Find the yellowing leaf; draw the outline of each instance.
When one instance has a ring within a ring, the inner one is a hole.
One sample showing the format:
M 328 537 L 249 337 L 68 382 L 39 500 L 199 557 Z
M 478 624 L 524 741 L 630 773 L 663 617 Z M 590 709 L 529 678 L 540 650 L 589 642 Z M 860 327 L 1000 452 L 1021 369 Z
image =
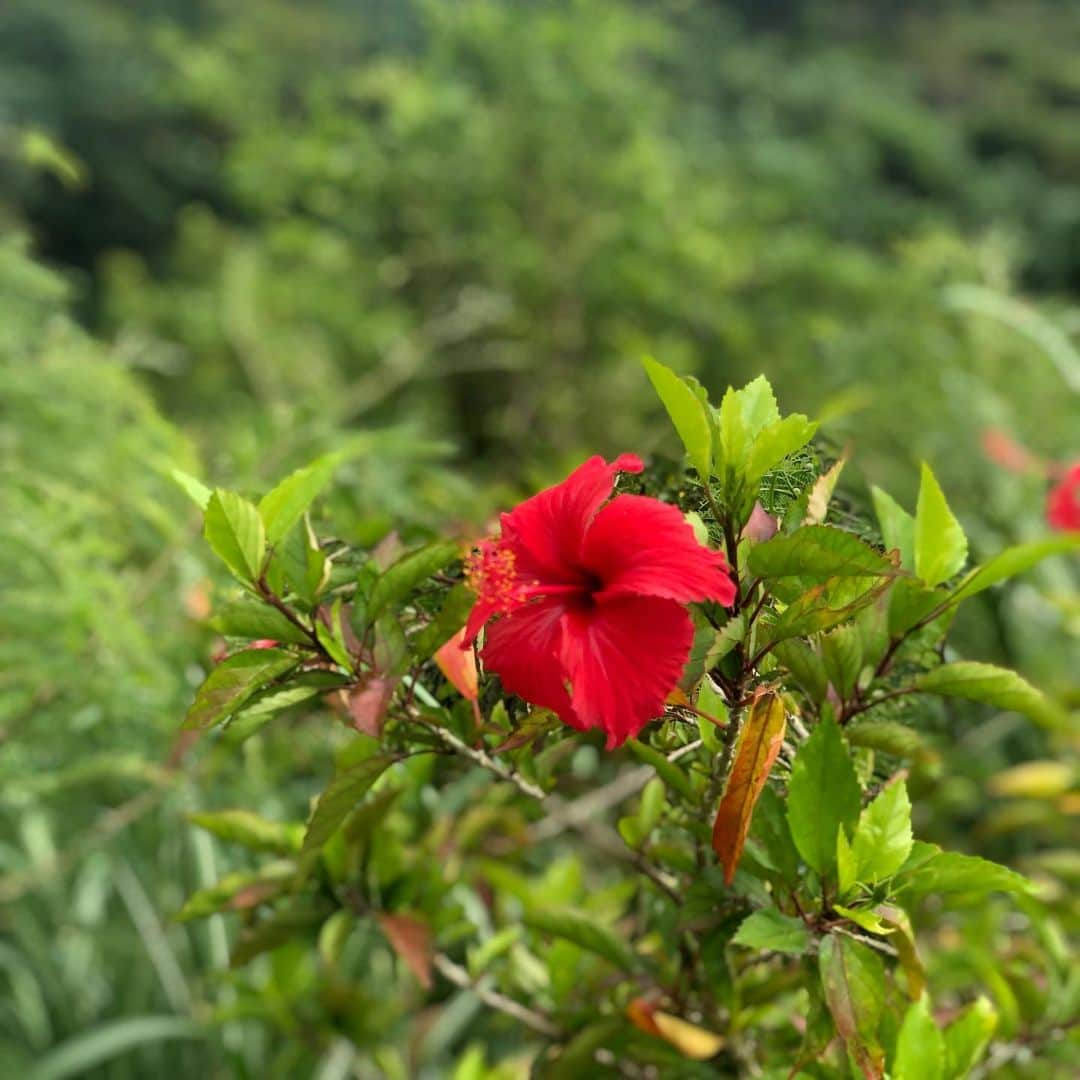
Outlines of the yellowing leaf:
M 724 869 L 725 882 L 730 885 L 743 850 L 751 822 L 754 808 L 781 747 L 786 729 L 785 710 L 780 696 L 772 692 L 759 695 L 753 703 L 738 741 L 729 779 L 719 805 L 713 829 L 713 847 Z
M 679 1050 L 684 1056 L 696 1061 L 705 1061 L 715 1056 L 724 1047 L 724 1040 L 722 1036 L 697 1026 L 670 1014 L 658 1010 L 653 1012 L 652 1019 L 662 1038 Z

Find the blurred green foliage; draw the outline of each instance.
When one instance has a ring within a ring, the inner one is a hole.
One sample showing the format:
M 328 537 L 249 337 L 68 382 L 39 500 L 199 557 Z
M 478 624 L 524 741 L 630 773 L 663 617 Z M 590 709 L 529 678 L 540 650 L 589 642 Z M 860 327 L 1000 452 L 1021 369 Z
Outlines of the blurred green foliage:
M 841 501 L 851 516 L 870 519 L 861 473 L 913 506 L 917 459 L 930 458 L 979 555 L 1040 534 L 1041 477 L 1003 474 L 978 449 L 985 427 L 1002 428 L 1049 460 L 1076 455 L 1080 417 L 1080 68 L 1080 9 L 1050 0 L 934 5 L 605 0 L 226 4 L 217 0 L 11 0 L 0 13 L 0 761 L 0 1063 L 11 1072 L 75 1038 L 68 1075 L 140 1076 L 172 1064 L 222 1075 L 346 1075 L 341 1043 L 310 1049 L 311 957 L 275 956 L 252 983 L 225 973 L 225 921 L 194 929 L 168 921 L 184 895 L 225 871 L 214 841 L 182 824 L 178 814 L 219 792 L 223 803 L 299 819 L 330 768 L 329 719 L 254 738 L 243 752 L 182 769 L 174 731 L 214 647 L 202 619 L 212 594 L 208 570 L 193 553 L 198 521 L 168 473 L 173 466 L 251 491 L 361 432 L 382 432 L 340 472 L 324 526 L 355 543 L 472 520 L 594 451 L 677 452 L 637 366 L 645 351 L 717 389 L 766 371 L 784 401 L 827 417 L 828 453 L 853 446 Z M 1075 885 L 1068 814 L 1050 797 L 986 796 L 989 776 L 1054 749 L 1019 717 L 969 718 L 926 790 L 934 837 L 1007 858 L 1045 859 Z M 1075 703 L 1080 656 L 1075 563 L 1056 559 L 1023 584 L 985 597 L 955 635 L 967 655 L 1008 661 Z M 984 962 L 956 944 L 992 940 L 1009 962 L 980 976 L 1019 1019 L 1029 1005 L 1009 966 L 1049 945 L 991 904 L 957 923 L 944 968 Z M 465 994 L 437 1021 L 427 1075 L 481 1076 Z M 548 885 L 561 904 L 588 896 L 581 863 L 569 850 Z M 163 1022 L 209 1014 L 229 1019 L 211 1045 Z M 464 470 L 446 467 L 444 443 L 457 447 Z M 603 768 L 582 751 L 582 778 Z

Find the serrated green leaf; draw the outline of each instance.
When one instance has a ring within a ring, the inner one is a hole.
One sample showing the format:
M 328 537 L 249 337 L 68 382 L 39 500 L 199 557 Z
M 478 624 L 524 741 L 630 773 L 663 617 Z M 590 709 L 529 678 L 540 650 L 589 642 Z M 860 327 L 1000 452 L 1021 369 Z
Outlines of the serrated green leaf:
M 265 555 L 266 541 L 263 523 L 255 506 L 235 493 L 218 488 L 211 495 L 206 508 L 204 522 L 204 536 L 214 551 L 237 577 L 252 584 L 260 575 Z
M 945 1047 L 942 1035 L 929 1012 L 928 997 L 924 994 L 909 1006 L 899 1032 L 891 1076 L 893 1080 L 942 1080 L 945 1075 Z
M 327 671 L 312 671 L 300 674 L 280 685 L 255 694 L 229 720 L 223 738 L 229 745 L 236 745 L 253 735 L 274 717 L 289 708 L 333 689 L 347 685 L 349 680 L 345 675 Z
M 294 854 L 300 850 L 303 837 L 303 826 L 270 821 L 250 811 L 242 809 L 231 809 L 222 811 L 194 813 L 188 815 L 188 821 L 229 843 L 236 843 L 250 850 L 269 852 L 284 855 Z
M 986 703 L 1004 709 L 1021 713 L 1043 726 L 1050 728 L 1060 727 L 1066 722 L 1061 710 L 1016 672 L 989 664 L 972 661 L 958 661 L 942 665 L 916 677 L 912 686 L 921 691 Z
M 924 462 L 921 472 L 921 479 L 915 518 L 914 545 L 915 573 L 928 586 L 938 585 L 955 575 L 965 563 L 968 550 L 967 539 L 959 523 L 949 508 L 942 491 L 929 467 Z
M 817 423 L 800 414 L 791 414 L 761 430 L 754 439 L 747 458 L 746 474 L 749 484 L 756 484 L 764 475 L 790 455 L 800 449 L 809 442 L 817 431 Z
M 946 1027 L 943 1034 L 945 1055 L 945 1075 L 948 1080 L 962 1080 L 980 1060 L 985 1052 L 998 1026 L 999 1019 L 997 1011 L 986 997 L 979 997 Z
M 196 505 L 205 513 L 212 494 L 211 489 L 193 476 L 178 468 L 171 468 L 170 473 L 171 477 Z
M 747 566 L 753 575 L 767 579 L 795 577 L 805 581 L 822 581 L 837 577 L 869 577 L 894 574 L 894 568 L 887 558 L 852 534 L 827 524 L 803 527 L 790 534 L 780 534 L 751 548 L 747 558 Z
M 805 642 L 797 638 L 793 638 L 777 643 L 773 650 L 773 654 L 811 701 L 820 704 L 826 697 L 829 680 L 821 657 Z
M 277 609 L 251 596 L 241 596 L 223 605 L 209 620 L 209 625 L 223 636 L 250 639 L 272 639 L 280 642 L 311 645 L 311 639 L 303 630 L 291 622 Z
M 319 798 L 308 824 L 303 841 L 302 851 L 306 853 L 317 850 L 329 839 L 376 781 L 399 758 L 393 754 L 379 754 L 366 759 L 338 774 Z
M 299 664 L 299 658 L 289 653 L 274 649 L 249 649 L 238 653 L 224 660 L 213 669 L 198 690 L 194 701 L 188 711 L 183 725 L 185 729 L 205 728 L 221 722 L 240 709 L 257 691 Z
M 1048 537 L 1037 541 L 1008 548 L 982 565 L 973 569 L 962 581 L 952 595 L 954 601 L 965 599 L 982 591 L 1001 581 L 1025 572 L 1044 559 L 1056 555 L 1080 550 L 1080 533 L 1068 533 Z
M 665 408 L 682 442 L 691 463 L 703 481 L 707 482 L 712 470 L 713 444 L 710 420 L 706 412 L 707 405 L 701 401 L 692 388 L 672 370 L 650 358 L 644 358 L 643 363 L 648 377 Z
M 371 589 L 367 604 L 367 619 L 369 623 L 375 621 L 383 613 L 397 606 L 410 592 L 433 574 L 444 568 L 459 555 L 458 545 L 449 541 L 438 541 L 420 549 L 409 552 L 400 558 L 378 577 Z
M 837 830 L 842 826 L 849 830 L 854 829 L 861 807 L 861 793 L 855 772 L 838 727 L 830 718 L 820 721 L 800 748 L 792 767 L 788 798 L 788 819 L 792 837 L 799 852 L 810 867 L 823 876 L 833 870 L 836 859 Z
M 819 965 L 825 999 L 837 1029 L 855 1063 L 867 1080 L 880 1080 L 884 1075 L 884 1054 L 878 1042 L 877 1031 L 885 1006 L 885 973 L 879 957 L 867 947 L 843 935 L 829 934 L 821 943 Z
M 962 893 L 983 894 L 996 891 L 1026 893 L 1031 890 L 1031 883 L 1021 875 L 999 864 L 974 856 L 953 852 L 938 852 L 910 869 L 906 868 L 894 879 L 894 888 L 906 896 L 920 896 L 932 893 Z
M 828 631 L 846 622 L 864 608 L 875 602 L 888 586 L 888 578 L 836 577 L 806 589 L 771 620 L 760 624 L 758 643 L 768 644 Z
M 914 572 L 915 568 L 915 518 L 901 507 L 888 493 L 873 485 L 871 492 L 874 507 L 885 546 L 887 550 L 897 550 L 900 555 L 900 564 L 903 569 Z
M 538 932 L 566 940 L 605 959 L 625 972 L 632 973 L 640 969 L 640 961 L 630 946 L 609 929 L 599 924 L 594 917 L 575 910 L 540 909 L 528 909 L 523 918 L 525 924 Z
M 300 519 L 329 481 L 340 459 L 340 455 L 326 455 L 306 466 L 291 473 L 262 498 L 257 509 L 265 526 L 267 543 L 276 545 Z
M 743 404 L 738 392 L 730 386 L 722 398 L 717 418 L 719 438 L 719 444 L 714 446 L 715 466 L 718 470 L 724 468 L 737 472 L 743 470 L 749 449 L 750 441 L 743 410 Z
M 899 757 L 922 761 L 935 760 L 938 756 L 923 733 L 897 721 L 860 718 L 845 729 L 846 737 L 850 745 L 870 749 Z
M 803 955 L 810 945 L 811 935 L 802 920 L 785 915 L 775 909 L 765 908 L 752 914 L 742 922 L 732 940 L 732 944 L 784 953 L 790 955 Z
M 765 375 L 760 375 L 736 392 L 741 409 L 745 427 L 751 440 L 765 428 L 780 421 L 780 414 L 773 389 Z
M 857 880 L 862 883 L 875 884 L 895 874 L 909 857 L 913 842 L 911 823 L 911 804 L 904 781 L 900 780 L 887 786 L 861 813 L 852 844 L 852 852 L 855 860 Z

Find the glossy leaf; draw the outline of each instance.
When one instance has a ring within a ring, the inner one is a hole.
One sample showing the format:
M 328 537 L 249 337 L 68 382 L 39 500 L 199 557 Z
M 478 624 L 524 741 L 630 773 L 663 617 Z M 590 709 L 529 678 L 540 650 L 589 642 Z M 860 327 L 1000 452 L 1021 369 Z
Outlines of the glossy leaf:
M 895 888 L 905 896 L 919 896 L 931 893 L 952 893 L 983 894 L 995 891 L 1025 893 L 1031 891 L 1031 884 L 1026 878 L 1004 866 L 979 857 L 953 852 L 939 852 L 895 879 Z
M 375 582 L 368 597 L 366 614 L 369 623 L 375 621 L 384 612 L 394 608 L 407 597 L 409 593 L 432 575 L 445 567 L 459 555 L 458 545 L 448 541 L 438 541 L 424 547 L 407 553 L 390 566 Z
M 440 609 L 433 619 L 410 639 L 410 647 L 413 655 L 420 661 L 427 660 L 462 628 L 475 601 L 474 594 L 463 585 L 456 585 L 447 594 Z
M 915 518 L 901 507 L 889 494 L 874 485 L 871 490 L 874 508 L 886 549 L 899 551 L 900 557 L 900 565 L 904 570 L 915 571 Z
M 938 585 L 952 577 L 962 568 L 967 558 L 968 546 L 967 539 L 959 523 L 951 511 L 932 471 L 923 463 L 915 518 L 914 553 L 916 574 L 928 586 Z
M 643 362 L 648 377 L 665 408 L 685 448 L 689 460 L 702 479 L 707 482 L 712 470 L 713 449 L 712 428 L 707 411 L 708 405 L 700 399 L 693 389 L 672 370 L 650 358 L 645 358 Z
M 255 693 L 299 664 L 299 658 L 289 653 L 275 649 L 247 649 L 227 658 L 213 669 L 198 690 L 194 701 L 187 712 L 183 726 L 187 729 L 206 728 L 225 720 L 240 709 Z
M 803 955 L 810 945 L 811 935 L 805 923 L 800 919 L 785 915 L 772 907 L 755 912 L 742 922 L 732 940 L 732 944 L 793 955 Z
M 894 574 L 894 568 L 887 558 L 850 533 L 828 525 L 805 526 L 790 534 L 780 534 L 753 547 L 748 555 L 747 564 L 751 574 L 768 579 L 790 576 L 821 581 L 837 577 L 869 577 Z
M 764 693 L 753 702 L 744 721 L 734 753 L 729 777 L 718 808 L 713 828 L 712 841 L 713 847 L 724 869 L 725 882 L 730 886 L 740 859 L 750 827 L 755 806 L 782 745 L 786 728 L 786 716 L 783 701 L 777 693 Z
M 272 639 L 286 643 L 312 645 L 310 636 L 284 616 L 280 611 L 266 603 L 246 595 L 237 598 L 223 605 L 209 621 L 210 626 L 223 636 L 251 639 Z
M 835 867 L 837 832 L 841 826 L 850 831 L 854 829 L 861 807 L 861 793 L 856 774 L 838 727 L 832 719 L 823 719 L 800 748 L 793 765 L 788 790 L 788 820 L 795 845 L 808 865 L 820 874 L 828 874 Z
M 1008 548 L 982 565 L 973 569 L 962 581 L 952 595 L 954 600 L 962 600 L 978 593 L 1001 581 L 1025 572 L 1047 557 L 1080 550 L 1080 533 L 1067 533 L 1044 538 L 1040 540 Z
M 219 489 L 212 493 L 207 505 L 204 521 L 204 536 L 214 551 L 237 577 L 248 583 L 256 581 L 260 575 L 265 555 L 266 539 L 263 523 L 255 506 L 235 493 Z
M 851 846 L 856 866 L 857 880 L 862 883 L 875 884 L 893 875 L 903 866 L 912 848 L 911 805 L 904 780 L 889 784 L 862 812 Z
M 265 526 L 267 542 L 276 545 L 297 522 L 328 483 L 339 460 L 339 455 L 326 455 L 307 466 L 295 471 L 285 478 L 263 497 L 258 506 L 259 513 Z
M 892 1080 L 942 1080 L 945 1075 L 945 1049 L 943 1036 L 930 1013 L 927 996 L 923 996 L 909 1006 L 899 1032 L 891 1075 Z
M 813 437 L 818 427 L 817 423 L 800 414 L 792 414 L 761 430 L 754 439 L 746 462 L 746 475 L 749 483 L 756 484 L 768 472 L 793 453 L 805 446 Z
M 826 1002 L 839 1034 L 844 1041 L 850 1056 L 866 1080 L 881 1080 L 884 1076 L 884 1054 L 877 1040 L 877 1031 L 885 1005 L 885 973 L 879 957 L 866 946 L 843 935 L 830 934 L 822 941 L 819 958 L 820 973 Z

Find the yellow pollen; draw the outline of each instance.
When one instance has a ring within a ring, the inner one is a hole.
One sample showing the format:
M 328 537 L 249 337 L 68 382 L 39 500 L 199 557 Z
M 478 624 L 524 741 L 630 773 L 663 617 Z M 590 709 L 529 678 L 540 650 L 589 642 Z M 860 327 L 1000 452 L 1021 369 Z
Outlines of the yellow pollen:
M 468 586 L 476 595 L 479 602 L 490 606 L 495 612 L 505 614 L 521 604 L 526 598 L 524 594 L 525 584 L 519 580 L 514 552 L 499 542 L 488 541 L 483 543 L 468 556 L 465 563 L 465 575 Z

